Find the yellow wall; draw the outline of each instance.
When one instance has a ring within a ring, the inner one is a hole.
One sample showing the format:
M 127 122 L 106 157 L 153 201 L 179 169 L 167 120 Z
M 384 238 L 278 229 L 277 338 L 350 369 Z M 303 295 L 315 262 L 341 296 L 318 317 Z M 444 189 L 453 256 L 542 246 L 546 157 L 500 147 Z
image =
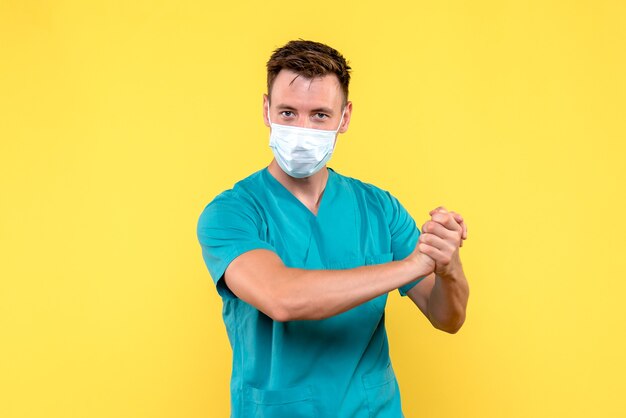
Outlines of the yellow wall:
M 624 417 L 626 251 L 626 145 L 626 7 L 623 1 L 488 1 L 320 2 L 42 1 L 4 0 L 0 4 L 0 412 L 3 418 L 227 417 L 230 350 L 221 317 L 221 303 L 202 260 L 195 233 L 198 215 L 211 198 L 272 159 L 261 111 L 265 63 L 272 50 L 295 37 L 323 41 L 342 51 L 352 63 L 354 113 L 350 131 L 342 136 L 330 165 L 341 173 L 372 182 L 395 193 L 421 225 L 440 203 L 465 215 L 470 235 L 461 252 L 471 287 L 467 324 L 456 336 L 434 330 L 407 298 L 390 297 L 387 320 L 392 353 L 407 417 Z

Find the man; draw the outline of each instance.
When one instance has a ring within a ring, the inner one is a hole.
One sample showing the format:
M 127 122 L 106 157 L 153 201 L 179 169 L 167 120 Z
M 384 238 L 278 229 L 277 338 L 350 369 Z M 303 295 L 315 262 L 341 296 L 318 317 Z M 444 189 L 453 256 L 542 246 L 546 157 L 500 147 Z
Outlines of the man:
M 217 196 L 200 215 L 197 232 L 204 259 L 223 301 L 223 316 L 233 352 L 231 387 L 231 417 L 403 417 L 399 389 L 389 357 L 384 312 L 388 292 L 397 289 L 412 300 L 436 328 L 454 334 L 464 322 L 469 290 L 459 257 L 459 248 L 468 231 L 460 215 L 441 207 L 430 212 L 431 218 L 420 229 L 398 200 L 389 193 L 374 186 L 340 174 L 326 166 L 336 143 L 337 134 L 348 130 L 353 104 L 348 100 L 349 68 L 343 56 L 328 46 L 313 41 L 292 41 L 275 51 L 268 62 L 268 92 L 263 98 L 263 115 L 270 132 L 270 146 L 275 156 L 271 163 Z

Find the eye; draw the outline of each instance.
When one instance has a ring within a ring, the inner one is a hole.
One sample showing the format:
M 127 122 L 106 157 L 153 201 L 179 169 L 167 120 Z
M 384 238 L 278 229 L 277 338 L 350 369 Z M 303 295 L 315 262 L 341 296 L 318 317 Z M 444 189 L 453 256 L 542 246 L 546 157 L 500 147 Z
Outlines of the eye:
M 289 118 L 294 116 L 294 113 L 291 111 L 282 111 L 281 110 L 280 115 L 284 117 Z
M 315 117 L 318 119 L 326 119 L 330 117 L 328 115 L 324 113 L 319 112 L 315 114 Z

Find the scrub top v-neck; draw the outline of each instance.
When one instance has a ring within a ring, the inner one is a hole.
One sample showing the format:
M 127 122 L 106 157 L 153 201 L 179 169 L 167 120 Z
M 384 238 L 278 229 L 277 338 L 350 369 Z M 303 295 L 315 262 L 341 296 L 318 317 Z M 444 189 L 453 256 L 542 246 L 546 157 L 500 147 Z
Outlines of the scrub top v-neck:
M 205 207 L 198 220 L 197 233 L 205 263 L 223 300 L 223 317 L 233 352 L 231 384 L 231 417 L 368 417 L 393 418 L 402 417 L 399 389 L 390 360 L 384 321 L 386 294 L 338 315 L 321 320 L 277 322 L 234 295 L 224 283 L 223 276 L 228 265 L 238 256 L 253 249 L 266 249 L 275 252 L 287 267 L 310 269 L 345 269 L 403 259 L 413 251 L 420 233 L 413 219 L 395 197 L 386 191 L 328 169 L 328 178 L 316 216 L 264 168 L 235 184 L 233 188 L 222 192 Z M 399 288 L 402 296 L 421 279 Z

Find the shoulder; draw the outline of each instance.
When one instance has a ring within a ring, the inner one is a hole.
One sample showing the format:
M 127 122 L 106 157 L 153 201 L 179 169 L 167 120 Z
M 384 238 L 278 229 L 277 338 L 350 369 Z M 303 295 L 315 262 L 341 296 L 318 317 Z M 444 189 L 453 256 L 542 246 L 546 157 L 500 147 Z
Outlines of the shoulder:
M 263 188 L 261 176 L 261 170 L 260 170 L 235 183 L 232 188 L 225 190 L 214 197 L 203 209 L 199 217 L 198 225 L 201 225 L 209 223 L 222 222 L 234 217 L 249 217 L 256 211 L 255 206 L 255 193 Z

